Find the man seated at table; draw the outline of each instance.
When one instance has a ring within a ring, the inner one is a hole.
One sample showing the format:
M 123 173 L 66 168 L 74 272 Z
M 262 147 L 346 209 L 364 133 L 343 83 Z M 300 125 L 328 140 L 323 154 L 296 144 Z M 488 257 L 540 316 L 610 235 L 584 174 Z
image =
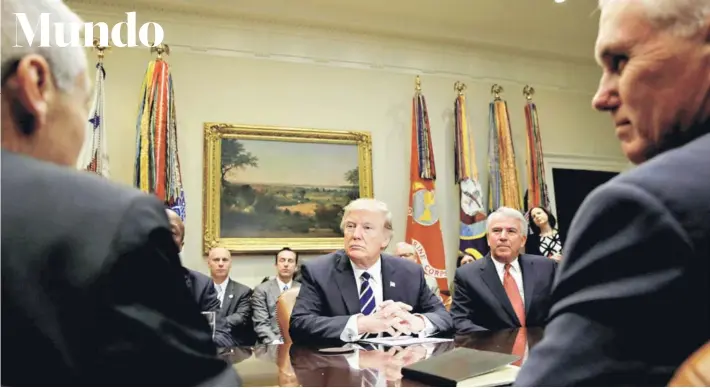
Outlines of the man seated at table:
M 549 311 L 551 288 L 558 262 L 539 255 L 520 254 L 520 249 L 525 245 L 527 226 L 527 222 L 520 211 L 510 208 L 502 207 L 489 215 L 487 223 L 487 237 L 490 253 L 482 259 L 460 267 L 456 271 L 454 282 L 454 293 L 451 311 L 457 334 L 464 334 L 472 331 L 485 330 L 494 330 L 510 328 L 543 326 Z
M 413 245 L 405 242 L 398 242 L 395 247 L 395 256 L 411 261 L 417 265 L 421 265 L 420 260 L 415 250 Z M 439 288 L 436 278 L 431 276 L 425 275 L 425 277 L 427 284 L 435 295 L 437 295 L 441 299 Z
M 360 198 L 345 206 L 341 226 L 344 236 L 344 249 L 313 259 L 302 266 L 302 285 L 291 316 L 290 325 L 290 334 L 294 343 L 330 340 L 349 342 L 357 341 L 365 335 L 379 335 L 386 332 L 391 335 L 408 334 L 426 336 L 451 331 L 453 323 L 443 304 L 427 286 L 423 270 L 417 264 L 382 253 L 392 238 L 391 214 L 385 203 L 374 199 Z

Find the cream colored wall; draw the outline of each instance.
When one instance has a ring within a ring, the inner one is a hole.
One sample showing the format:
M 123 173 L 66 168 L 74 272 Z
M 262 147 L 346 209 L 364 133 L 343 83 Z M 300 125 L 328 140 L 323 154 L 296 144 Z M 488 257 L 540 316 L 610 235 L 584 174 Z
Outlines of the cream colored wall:
M 161 22 L 173 51 L 167 59 L 172 68 L 177 105 L 179 148 L 187 200 L 186 240 L 182 258 L 186 266 L 207 272 L 201 253 L 202 219 L 202 124 L 209 121 L 342 130 L 372 131 L 375 196 L 389 204 L 394 217 L 395 241 L 403 240 L 408 198 L 408 163 L 411 105 L 415 74 L 422 74 L 422 87 L 428 103 L 438 175 L 437 196 L 449 268 L 454 266 L 458 241 L 458 206 L 457 189 L 453 181 L 453 83 L 459 79 L 467 84 L 469 122 L 474 134 L 478 167 L 481 172 L 482 185 L 486 188 L 486 173 L 489 89 L 494 81 L 504 86 L 509 105 L 518 164 L 524 180 L 525 150 L 524 99 L 520 91 L 527 82 L 536 88 L 535 101 L 538 105 L 545 154 L 563 161 L 569 157 L 620 164 L 620 152 L 607 117 L 592 111 L 589 103 L 597 81 L 598 71 L 593 64 L 566 63 L 544 58 L 527 58 L 514 54 L 453 47 L 422 45 L 413 42 L 257 24 L 240 21 L 226 27 L 200 20 L 156 15 L 152 19 Z M 112 179 L 131 184 L 135 155 L 135 123 L 141 83 L 148 62 L 152 57 L 146 48 L 117 48 L 106 57 L 106 118 Z M 273 256 L 235 256 L 232 269 L 233 278 L 250 286 L 255 286 L 262 277 L 273 273 Z M 106 11 L 80 10 L 81 16 L 94 21 L 118 22 L 123 14 Z M 139 24 L 147 20 L 139 11 Z

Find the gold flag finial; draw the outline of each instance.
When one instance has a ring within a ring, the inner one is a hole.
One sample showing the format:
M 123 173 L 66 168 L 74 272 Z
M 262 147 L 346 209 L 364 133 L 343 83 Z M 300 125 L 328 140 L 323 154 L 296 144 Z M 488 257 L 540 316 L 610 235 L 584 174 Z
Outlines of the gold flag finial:
M 415 90 L 417 93 L 421 92 L 421 80 L 419 75 L 417 75 L 415 79 Z
M 104 46 L 100 45 L 100 43 L 99 39 L 94 39 L 93 42 L 93 50 L 96 50 L 97 52 L 98 59 L 99 63 L 102 63 L 106 52 L 110 50 L 110 46 Z
M 534 88 L 529 85 L 525 85 L 523 89 L 523 94 L 528 101 L 531 101 L 533 96 L 535 92 Z
M 155 52 L 158 54 L 157 57 L 158 61 L 163 59 L 163 54 L 170 55 L 170 48 L 167 44 L 163 43 L 156 45 L 153 42 L 151 45 L 151 50 L 150 48 L 151 53 Z
M 494 100 L 501 100 L 500 94 L 504 91 L 503 87 L 497 84 L 494 84 L 491 88 L 491 92 L 494 96 Z
M 459 95 L 464 95 L 464 91 L 466 90 L 467 86 L 463 83 L 459 81 L 456 81 L 454 84 L 454 90 L 458 92 Z

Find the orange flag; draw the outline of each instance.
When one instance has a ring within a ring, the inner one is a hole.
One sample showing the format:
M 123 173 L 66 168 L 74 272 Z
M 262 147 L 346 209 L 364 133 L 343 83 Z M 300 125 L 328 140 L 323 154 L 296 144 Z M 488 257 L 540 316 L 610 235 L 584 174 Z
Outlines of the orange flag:
M 429 122 L 425 99 L 421 92 L 419 84 L 419 77 L 417 77 L 417 90 L 412 102 L 412 129 L 410 179 L 410 194 L 406 233 L 406 241 L 413 246 L 426 275 L 436 279 L 442 297 L 445 303 L 450 298 L 445 263 L 445 258 L 441 228 L 435 196 L 435 184 L 436 174 Z

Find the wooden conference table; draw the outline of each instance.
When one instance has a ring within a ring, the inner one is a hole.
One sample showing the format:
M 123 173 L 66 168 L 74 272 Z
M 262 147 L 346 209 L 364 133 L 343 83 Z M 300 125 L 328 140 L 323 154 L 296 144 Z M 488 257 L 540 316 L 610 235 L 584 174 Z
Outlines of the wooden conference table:
M 254 347 L 239 347 L 224 349 L 221 354 L 222 358 L 233 364 L 243 381 L 244 386 L 285 386 L 289 387 L 330 386 L 362 386 L 363 378 L 363 369 L 378 370 L 382 380 L 386 380 L 387 386 L 424 386 L 420 383 L 402 378 L 401 367 L 429 357 L 449 351 L 457 347 L 463 347 L 509 354 L 513 354 L 514 345 L 518 335 L 526 340 L 528 350 L 541 340 L 543 333 L 543 328 L 529 328 L 525 329 L 513 329 L 491 332 L 477 332 L 463 336 L 456 336 L 453 342 L 409 346 L 404 349 L 357 350 L 357 358 L 353 361 L 354 353 L 344 354 L 324 354 L 315 349 L 292 344 L 274 345 L 261 345 Z M 360 369 L 351 367 L 352 362 L 358 362 Z

